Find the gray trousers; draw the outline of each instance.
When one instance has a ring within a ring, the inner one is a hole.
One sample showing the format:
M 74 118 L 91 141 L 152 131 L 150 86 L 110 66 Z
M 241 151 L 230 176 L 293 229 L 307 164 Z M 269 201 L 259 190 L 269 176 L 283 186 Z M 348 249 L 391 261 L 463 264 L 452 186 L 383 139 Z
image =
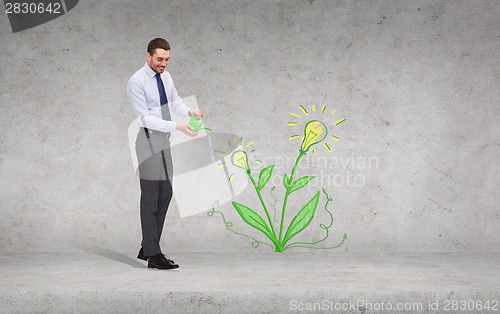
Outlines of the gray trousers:
M 142 235 L 142 244 L 145 256 L 152 256 L 162 253 L 160 246 L 160 240 L 167 212 L 172 196 L 172 177 L 173 167 L 170 148 L 170 142 L 165 133 L 147 131 L 141 127 L 136 140 L 136 149 L 139 165 L 139 170 L 141 192 L 140 205 L 140 212 Z

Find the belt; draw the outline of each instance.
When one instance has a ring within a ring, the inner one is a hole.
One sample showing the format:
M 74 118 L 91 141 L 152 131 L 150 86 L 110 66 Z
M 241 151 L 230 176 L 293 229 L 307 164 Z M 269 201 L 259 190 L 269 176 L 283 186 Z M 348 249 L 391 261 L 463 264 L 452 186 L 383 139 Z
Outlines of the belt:
M 160 136 L 164 138 L 169 139 L 171 135 L 171 133 L 169 132 L 161 132 L 159 131 L 141 127 L 141 130 L 144 130 L 147 136 L 148 135 L 153 135 Z

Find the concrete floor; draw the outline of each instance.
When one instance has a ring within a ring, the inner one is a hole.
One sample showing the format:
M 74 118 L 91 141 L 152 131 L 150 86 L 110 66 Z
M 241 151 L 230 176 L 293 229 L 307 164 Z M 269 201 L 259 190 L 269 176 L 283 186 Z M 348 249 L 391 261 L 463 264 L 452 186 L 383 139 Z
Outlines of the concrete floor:
M 97 249 L 93 252 L 58 254 L 54 253 L 0 254 L 0 313 L 297 313 L 331 312 L 335 313 L 458 313 L 466 300 L 470 310 L 465 313 L 500 313 L 500 254 L 398 254 L 371 256 L 348 256 L 341 253 L 322 252 L 302 253 L 180 253 L 169 256 L 180 264 L 180 269 L 172 271 L 146 269 L 146 263 L 135 259 L 134 254 L 124 254 Z M 479 310 L 478 306 L 489 302 L 490 310 Z M 402 306 L 409 310 L 396 310 Z

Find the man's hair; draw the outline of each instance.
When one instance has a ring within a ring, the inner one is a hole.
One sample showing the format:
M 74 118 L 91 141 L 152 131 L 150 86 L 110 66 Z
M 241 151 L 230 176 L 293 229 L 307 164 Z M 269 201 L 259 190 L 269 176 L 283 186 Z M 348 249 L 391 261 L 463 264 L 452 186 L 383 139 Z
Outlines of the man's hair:
M 154 54 L 155 50 L 159 48 L 168 51 L 170 50 L 170 44 L 165 39 L 161 38 L 155 38 L 149 42 L 147 49 L 147 52 L 152 55 Z

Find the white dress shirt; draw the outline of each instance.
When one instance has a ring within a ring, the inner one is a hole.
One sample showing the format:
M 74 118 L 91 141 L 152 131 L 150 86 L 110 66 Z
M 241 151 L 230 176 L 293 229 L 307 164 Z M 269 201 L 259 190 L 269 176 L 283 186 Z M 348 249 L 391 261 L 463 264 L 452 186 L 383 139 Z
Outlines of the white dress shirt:
M 162 132 L 172 132 L 176 130 L 177 122 L 163 120 L 160 103 L 160 98 L 156 78 L 156 72 L 151 69 L 146 63 L 143 67 L 136 72 L 129 80 L 127 86 L 127 92 L 131 102 L 132 107 L 136 116 L 139 120 L 140 126 L 150 129 Z M 189 108 L 183 103 L 176 90 L 171 76 L 169 72 L 165 71 L 160 75 L 164 85 L 170 111 L 175 113 L 179 116 L 188 117 Z

